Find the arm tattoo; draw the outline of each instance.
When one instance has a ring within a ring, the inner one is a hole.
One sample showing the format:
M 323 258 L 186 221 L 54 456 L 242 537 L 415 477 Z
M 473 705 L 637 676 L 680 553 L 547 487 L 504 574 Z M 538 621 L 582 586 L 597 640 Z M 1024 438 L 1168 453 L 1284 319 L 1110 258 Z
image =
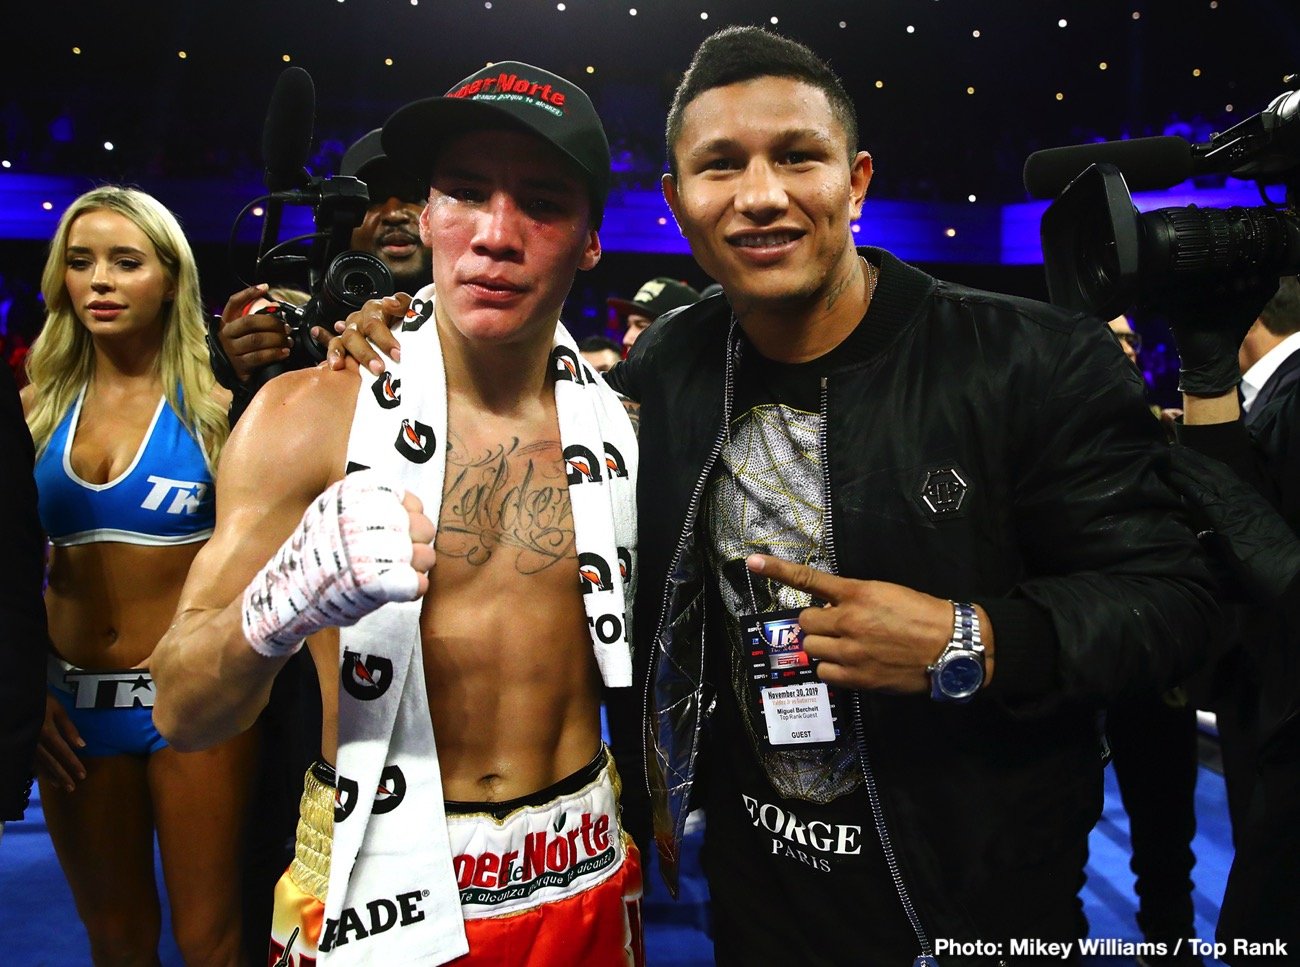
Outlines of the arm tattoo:
M 486 564 L 497 554 L 514 554 L 514 569 L 521 574 L 535 574 L 574 554 L 574 527 L 559 443 L 553 440 L 522 444 L 518 438 L 471 454 L 455 435 L 449 436 L 446 479 L 435 547 L 439 554 L 447 554 L 477 568 Z
M 639 439 L 640 412 L 641 404 L 626 397 L 620 396 L 620 400 L 631 423 L 634 435 Z

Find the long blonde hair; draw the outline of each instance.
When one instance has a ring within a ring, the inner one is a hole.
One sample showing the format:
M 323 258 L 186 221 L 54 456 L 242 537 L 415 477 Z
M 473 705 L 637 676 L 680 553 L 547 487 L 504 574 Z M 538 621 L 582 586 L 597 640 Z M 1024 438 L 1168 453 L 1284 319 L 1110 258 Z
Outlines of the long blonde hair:
M 215 382 L 206 348 L 205 329 L 197 269 L 193 253 L 174 214 L 153 197 L 136 189 L 104 185 L 80 196 L 64 211 L 52 241 L 42 277 L 42 291 L 46 308 L 46 321 L 26 360 L 27 374 L 36 394 L 27 421 L 38 451 L 43 451 L 52 434 L 80 390 L 93 377 L 95 356 L 91 336 L 78 318 L 65 289 L 66 250 L 71 224 L 81 215 L 94 210 L 108 210 L 126 217 L 150 239 L 176 295 L 172 301 L 164 304 L 163 341 L 157 364 L 167 402 L 201 445 L 212 470 L 229 431 L 227 416 L 212 394 Z

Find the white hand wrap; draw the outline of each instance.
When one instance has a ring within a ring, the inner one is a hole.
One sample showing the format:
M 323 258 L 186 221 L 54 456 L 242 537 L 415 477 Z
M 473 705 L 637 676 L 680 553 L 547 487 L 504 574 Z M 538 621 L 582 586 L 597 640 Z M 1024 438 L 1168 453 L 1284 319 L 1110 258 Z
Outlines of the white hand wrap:
M 282 657 L 298 651 L 305 637 L 328 627 L 350 626 L 388 601 L 413 601 L 418 595 L 418 572 L 411 567 L 412 549 L 409 515 L 402 505 L 403 491 L 387 483 L 376 473 L 361 470 L 327 488 L 306 511 L 297 529 L 247 587 L 243 600 L 242 628 L 252 648 L 267 657 Z

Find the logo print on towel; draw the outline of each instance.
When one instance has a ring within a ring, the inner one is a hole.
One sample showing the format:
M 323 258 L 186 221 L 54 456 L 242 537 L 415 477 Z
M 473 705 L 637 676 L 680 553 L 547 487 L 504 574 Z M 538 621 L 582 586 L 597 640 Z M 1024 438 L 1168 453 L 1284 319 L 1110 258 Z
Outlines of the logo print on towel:
M 567 479 L 568 484 L 572 486 L 587 482 L 601 482 L 600 467 L 593 452 L 580 444 L 573 444 L 563 449 L 563 457 L 566 465 Z
M 606 452 L 606 465 L 610 477 L 628 478 L 628 474 L 625 461 L 618 449 L 607 442 L 604 444 Z
M 376 790 L 372 810 L 372 815 L 381 815 L 394 811 L 404 798 L 407 786 L 405 778 L 399 767 L 392 765 L 383 770 Z M 346 820 L 355 810 L 358 800 L 359 787 L 356 781 L 339 775 L 336 780 L 334 818 L 336 823 Z
M 577 356 L 571 350 L 564 346 L 558 346 L 553 349 L 551 356 L 552 365 L 557 379 L 572 381 L 580 386 L 585 382 Z
M 357 801 L 358 786 L 356 782 L 339 774 L 336 778 L 334 819 L 336 823 L 346 820 L 354 811 Z
M 433 304 L 432 300 L 417 299 L 413 299 L 403 319 L 402 331 L 409 332 L 418 331 L 433 315 Z
M 402 801 L 406 792 L 406 781 L 402 772 L 395 764 L 385 768 L 381 774 L 375 797 L 375 801 L 372 810 L 372 815 L 382 815 L 393 811 Z
M 611 571 L 609 564 L 599 555 L 589 552 L 584 552 L 579 555 L 579 574 L 581 590 L 585 594 L 595 591 L 612 591 Z
M 403 419 L 394 445 L 397 451 L 413 463 L 421 464 L 427 462 L 432 456 L 436 448 L 435 436 L 432 427 L 417 420 Z
M 391 409 L 397 407 L 400 403 L 400 396 L 399 391 L 401 383 L 400 379 L 393 379 L 390 372 L 385 371 L 381 378 L 375 380 L 372 385 L 372 391 L 379 406 L 384 409 Z
M 343 655 L 341 680 L 344 688 L 351 697 L 364 701 L 374 700 L 385 694 L 392 680 L 393 668 L 391 660 L 380 656 L 366 656 L 346 648 Z
M 589 626 L 594 632 L 599 641 L 605 644 L 612 644 L 623 639 L 623 622 L 619 616 L 612 614 L 604 614 L 595 619 L 588 617 L 587 621 Z
M 626 547 L 618 546 L 617 552 L 620 574 L 625 586 L 630 579 L 632 567 L 630 550 Z
M 327 952 L 355 940 L 362 940 L 397 927 L 402 927 L 425 920 L 426 914 L 420 907 L 421 901 L 429 896 L 429 890 L 423 889 L 397 894 L 393 899 L 379 898 L 366 903 L 363 907 L 348 907 L 343 909 L 338 920 L 326 919 L 317 950 Z

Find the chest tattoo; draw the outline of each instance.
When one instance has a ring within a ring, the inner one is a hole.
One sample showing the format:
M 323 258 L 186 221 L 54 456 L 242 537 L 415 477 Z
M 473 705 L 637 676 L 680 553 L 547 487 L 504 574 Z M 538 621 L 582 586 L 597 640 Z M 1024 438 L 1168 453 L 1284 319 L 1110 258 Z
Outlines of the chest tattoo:
M 539 573 L 566 558 L 575 557 L 572 513 L 558 441 L 541 441 L 525 444 L 515 438 L 508 443 L 472 451 L 453 434 L 449 439 L 445 488 L 435 546 L 438 553 L 449 555 L 477 568 L 501 554 L 513 555 L 514 570 L 523 575 Z

